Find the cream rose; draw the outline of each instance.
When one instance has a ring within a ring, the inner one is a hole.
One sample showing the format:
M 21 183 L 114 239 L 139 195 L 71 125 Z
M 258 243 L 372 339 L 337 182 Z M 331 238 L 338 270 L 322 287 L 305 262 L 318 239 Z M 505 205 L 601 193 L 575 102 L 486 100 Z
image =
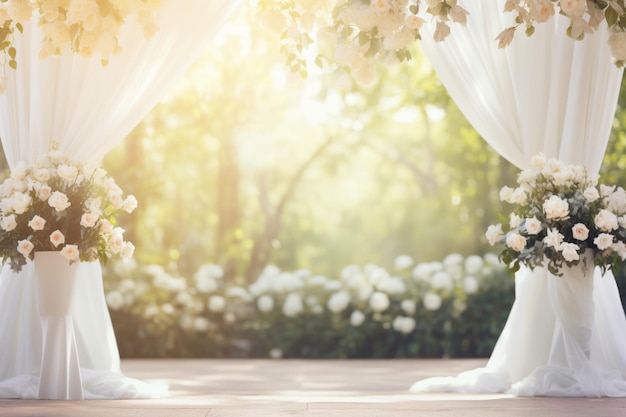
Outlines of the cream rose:
M 599 213 L 595 216 L 594 221 L 595 225 L 602 231 L 606 232 L 618 229 L 618 220 L 616 215 L 610 211 L 603 209 L 598 212 Z
M 350 320 L 350 324 L 354 327 L 358 327 L 364 322 L 366 317 L 365 316 L 360 310 L 355 310 L 351 313 Z
M 65 180 L 70 181 L 74 181 L 76 178 L 78 174 L 78 170 L 75 166 L 65 165 L 67 164 L 62 164 L 57 167 L 57 172 L 58 176 Z
M 48 200 L 48 204 L 52 207 L 59 212 L 61 212 L 68 208 L 72 204 L 68 201 L 68 197 L 64 193 L 57 191 L 53 191 Z
M 93 213 L 89 212 L 90 213 L 84 213 L 81 217 L 80 225 L 84 227 L 90 228 L 95 226 L 99 219 L 100 218 L 98 214 Z
M 29 221 L 28 226 L 34 231 L 39 231 L 43 229 L 46 223 L 45 219 L 37 215 L 36 215 Z
M 584 241 L 588 238 L 589 234 L 589 230 L 585 225 L 581 223 L 576 223 L 572 228 L 573 237 L 578 240 L 580 241 Z
M 17 251 L 25 257 L 29 257 L 30 254 L 34 248 L 34 247 L 33 243 L 28 240 L 24 239 L 26 240 L 20 240 L 18 243 L 17 247 Z
M 586 200 L 591 203 L 592 202 L 596 201 L 600 196 L 599 192 L 598 192 L 597 188 L 593 187 L 589 187 L 584 190 L 583 195 Z
M 547 218 L 553 220 L 559 220 L 567 218 L 569 214 L 569 207 L 568 202 L 553 194 L 549 199 L 544 202 L 543 207 L 544 212 Z
M 526 238 L 517 233 L 512 233 L 507 236 L 506 241 L 506 245 L 510 247 L 512 249 L 517 252 L 521 252 L 525 247 L 526 243 Z
M 50 198 L 52 191 L 51 187 L 46 185 L 42 185 L 37 191 L 37 197 L 42 201 L 46 201 Z
M 3 217 L 0 223 L 0 225 L 2 229 L 8 232 L 14 230 L 17 226 L 16 216 L 12 213 L 11 215 Z
M 374 312 L 381 313 L 385 311 L 390 305 L 390 301 L 388 297 L 385 293 L 379 292 L 374 292 L 371 296 L 369 301 L 369 305 Z
M 582 17 L 587 10 L 587 0 L 560 0 L 560 6 L 562 11 L 569 17 Z
M 77 245 L 67 245 L 63 247 L 63 248 L 60 252 L 62 256 L 71 261 L 78 259 L 80 254 Z
M 486 237 L 490 245 L 494 245 L 501 240 L 504 236 L 501 223 L 496 225 L 490 225 L 487 230 L 486 233 Z
M 581 259 L 578 252 L 579 246 L 573 243 L 562 243 L 560 248 L 562 252 L 563 257 L 566 261 L 570 262 Z
M 605 250 L 613 245 L 613 236 L 610 234 L 605 233 L 601 233 L 595 238 L 593 243 L 601 250 Z
M 564 239 L 564 236 L 556 229 L 549 229 L 546 236 L 543 241 L 544 244 L 549 247 L 552 247 L 558 250 L 560 247 Z
M 49 238 L 54 247 L 57 247 L 62 244 L 65 243 L 65 237 L 61 231 L 57 230 L 53 231 L 55 232 L 52 232 Z
M 542 227 L 540 221 L 534 217 L 525 220 L 525 228 L 528 234 L 531 235 L 536 235 L 542 231 Z

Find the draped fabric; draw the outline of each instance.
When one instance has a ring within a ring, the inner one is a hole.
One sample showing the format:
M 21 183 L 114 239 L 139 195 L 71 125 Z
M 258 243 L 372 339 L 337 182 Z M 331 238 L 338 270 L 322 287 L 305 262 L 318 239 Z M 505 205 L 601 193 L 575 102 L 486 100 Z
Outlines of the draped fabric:
M 580 41 L 575 41 L 564 35 L 569 22 L 564 16 L 556 16 L 546 23 L 537 24 L 535 34 L 528 38 L 520 31 L 507 49 L 497 49 L 495 38 L 506 27 L 511 25 L 511 17 L 502 13 L 505 0 L 469 0 L 461 3 L 470 13 L 467 27 L 453 27 L 451 36 L 443 42 L 435 44 L 426 33 L 422 42 L 423 49 L 452 98 L 470 122 L 495 150 L 520 168 L 529 168 L 531 156 L 541 152 L 567 163 L 584 164 L 591 174 L 599 171 L 607 143 L 619 93 L 622 72 L 612 64 L 606 27 Z M 516 298 L 504 329 L 499 338 L 487 366 L 452 377 L 440 377 L 419 381 L 411 387 L 412 391 L 506 392 L 517 395 L 584 396 L 626 396 L 626 323 L 614 277 L 610 272 L 603 276 L 597 268 L 593 278 L 576 279 L 576 271 L 566 271 L 564 277 L 555 277 L 543 268 L 530 269 L 522 268 L 516 275 Z
M 16 35 L 18 67 L 17 71 L 7 70 L 7 91 L 0 96 L 0 137 L 9 165 L 13 168 L 20 160 L 33 164 L 46 153 L 52 141 L 58 142 L 60 150 L 73 160 L 87 160 L 95 156 L 103 156 L 133 129 L 194 60 L 240 2 L 231 0 L 165 0 L 157 15 L 159 30 L 152 39 L 146 40 L 139 25 L 130 22 L 124 27 L 120 36 L 121 53 L 112 57 L 104 68 L 97 57 L 87 58 L 69 52 L 42 60 L 38 58 L 41 34 L 35 22 L 25 25 L 24 35 Z M 163 393 L 162 387 L 148 384 L 124 376 L 120 370 L 120 361 L 114 334 L 104 297 L 101 268 L 98 263 L 80 264 L 78 294 L 72 315 L 84 389 L 86 398 L 128 398 L 152 396 Z M 31 262 L 17 275 L 6 266 L 0 275 L 0 398 L 36 398 L 42 351 L 42 331 L 33 288 L 33 268 Z

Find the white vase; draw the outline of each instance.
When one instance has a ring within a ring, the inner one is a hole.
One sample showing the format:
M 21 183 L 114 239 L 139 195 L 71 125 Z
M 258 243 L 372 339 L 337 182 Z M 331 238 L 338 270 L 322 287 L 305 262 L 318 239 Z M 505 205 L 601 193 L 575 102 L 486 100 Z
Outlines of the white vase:
M 38 399 L 80 400 L 84 399 L 79 363 L 75 339 L 72 316 L 72 304 L 75 293 L 78 263 L 71 264 L 57 251 L 35 252 L 34 259 L 35 283 L 37 294 L 39 313 L 41 319 L 43 335 L 42 360 Z
M 568 357 L 574 355 L 574 350 L 580 352 L 588 359 L 590 358 L 591 344 L 591 337 L 593 329 L 595 307 L 593 297 L 594 279 L 595 269 L 592 250 L 586 250 L 583 259 L 577 266 L 562 268 L 563 275 L 551 277 L 549 288 L 549 295 L 558 323 L 561 327 Z

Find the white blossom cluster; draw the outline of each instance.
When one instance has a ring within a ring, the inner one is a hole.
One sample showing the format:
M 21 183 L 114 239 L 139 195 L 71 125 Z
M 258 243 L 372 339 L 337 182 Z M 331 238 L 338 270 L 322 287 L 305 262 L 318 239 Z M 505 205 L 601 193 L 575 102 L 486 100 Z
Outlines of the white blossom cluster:
M 598 176 L 588 176 L 585 167 L 578 165 L 567 165 L 554 158 L 547 159 L 542 153 L 532 158 L 532 167 L 518 174 L 518 188 L 503 187 L 500 192 L 500 200 L 516 205 L 517 209 L 510 213 L 509 231 L 505 233 L 502 224 L 490 225 L 485 236 L 491 245 L 501 242 L 506 245 L 501 257 L 505 263 L 513 265 L 523 264 L 530 267 L 541 266 L 547 261 L 547 266 L 551 272 L 559 273 L 563 264 L 571 266 L 580 264 L 586 250 L 591 250 L 594 255 L 594 263 L 604 269 L 617 268 L 626 258 L 626 193 L 623 188 L 598 184 Z
M 23 31 L 25 23 L 35 18 L 43 36 L 40 57 L 44 58 L 51 55 L 60 53 L 67 48 L 84 56 L 98 55 L 104 63 L 109 57 L 118 52 L 120 48 L 118 38 L 121 28 L 132 18 L 141 26 L 146 37 L 151 37 L 158 29 L 155 19 L 155 12 L 163 0 L 109 0 L 105 1 L 91 0 L 5 0 L 0 3 L 0 53 L 4 53 L 7 62 L 14 69 L 17 65 L 16 57 L 18 53 L 13 45 L 13 41 L 16 31 Z
M 89 262 L 108 258 L 112 255 L 118 255 L 127 261 L 134 253 L 134 245 L 124 240 L 124 229 L 114 226 L 114 216 L 120 212 L 131 213 L 137 206 L 137 199 L 131 195 L 124 198 L 122 190 L 97 162 L 77 163 L 66 158 L 60 151 L 52 149 L 45 158 L 30 166 L 21 161 L 14 167 L 10 176 L 0 186 L 0 252 L 5 262 L 9 262 L 15 271 L 19 271 L 28 259 L 32 259 L 35 251 L 53 250 L 58 251 L 71 262 L 80 260 Z
M 148 320 L 165 322 L 178 325 L 185 331 L 204 333 L 219 331 L 219 325 L 237 326 L 241 328 L 253 327 L 261 331 L 286 320 L 321 320 L 330 317 L 337 322 L 342 322 L 356 332 L 367 331 L 367 324 L 406 335 L 414 333 L 419 320 L 434 314 L 461 315 L 466 308 L 468 298 L 476 295 L 484 283 L 494 278 L 504 267 L 493 254 L 465 257 L 453 253 L 440 262 L 428 262 L 416 264 L 410 256 L 402 255 L 396 258 L 393 272 L 373 264 L 363 266 L 351 265 L 344 267 L 335 280 L 304 269 L 291 272 L 283 271 L 274 266 L 266 267 L 255 282 L 246 287 L 226 284 L 222 267 L 211 264 L 202 265 L 194 275 L 188 279 L 169 273 L 162 266 L 152 265 L 139 268 L 147 280 L 135 282 L 122 278 L 117 285 L 107 288 L 106 298 L 110 309 L 132 312 Z M 115 274 L 120 276 L 137 275 L 137 266 L 125 267 Z M 273 351 L 273 357 L 281 357 L 281 347 L 277 345 Z
M 593 34 L 602 22 L 606 21 L 611 30 L 609 41 L 612 54 L 616 61 L 618 66 L 622 66 L 626 58 L 626 34 L 624 25 L 626 14 L 623 1 L 605 0 L 507 0 L 503 11 L 516 13 L 516 24 L 503 30 L 498 37 L 499 47 L 505 47 L 511 42 L 518 27 L 523 25 L 528 36 L 533 34 L 535 24 L 545 22 L 556 15 L 563 14 L 571 21 L 567 31 L 567 35 L 574 39 L 581 40 L 587 34 Z

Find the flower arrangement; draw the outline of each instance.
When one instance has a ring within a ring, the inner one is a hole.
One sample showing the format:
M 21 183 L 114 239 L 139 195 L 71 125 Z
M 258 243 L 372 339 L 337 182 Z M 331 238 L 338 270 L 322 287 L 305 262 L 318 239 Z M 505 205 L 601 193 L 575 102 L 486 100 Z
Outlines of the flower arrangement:
M 152 36 L 158 28 L 153 17 L 162 0 L 107 0 L 103 1 L 89 0 L 74 1 L 70 0 L 2 0 L 0 4 L 0 51 L 5 55 L 5 62 L 13 69 L 17 68 L 16 50 L 12 43 L 16 30 L 23 33 L 23 24 L 35 16 L 43 34 L 43 41 L 40 57 L 46 57 L 53 54 L 59 54 L 63 48 L 68 47 L 74 52 L 87 56 L 99 53 L 104 64 L 108 61 L 109 57 L 119 51 L 118 35 L 122 26 L 133 15 L 141 26 L 146 37 Z
M 525 26 L 525 34 L 530 37 L 534 32 L 536 23 L 544 22 L 557 14 L 561 14 L 570 19 L 570 24 L 566 31 L 568 36 L 577 40 L 582 40 L 586 34 L 592 34 L 597 30 L 601 22 L 606 21 L 610 30 L 609 44 L 617 66 L 621 68 L 626 60 L 626 10 L 623 1 L 607 0 L 509 0 L 505 3 L 504 12 L 515 12 L 515 25 L 505 29 L 498 37 L 499 47 L 505 47 L 512 41 L 516 29 L 520 26 Z
M 281 34 L 281 48 L 292 71 L 299 72 L 306 77 L 311 60 L 320 68 L 342 68 L 360 83 L 366 85 L 376 81 L 375 62 L 395 63 L 411 59 L 410 45 L 421 39 L 420 30 L 427 19 L 435 21 L 435 30 L 433 36 L 436 41 L 444 41 L 450 34 L 450 23 L 466 25 L 469 13 L 455 0 L 260 0 L 261 19 L 271 29 Z M 507 0 L 502 11 L 515 13 L 515 24 L 503 30 L 496 38 L 497 44 L 502 49 L 510 44 L 517 29 L 524 25 L 526 36 L 532 36 L 536 24 L 548 21 L 553 15 L 560 14 L 567 16 L 571 22 L 565 34 L 579 41 L 587 34 L 594 33 L 602 21 L 606 21 L 610 29 L 609 43 L 617 66 L 622 67 L 626 61 L 626 7 L 624 1 L 608 0 Z M 495 1 L 492 7 L 498 7 Z
M 546 266 L 552 274 L 562 275 L 562 267 L 580 264 L 586 250 L 592 251 L 595 265 L 600 266 L 603 272 L 610 268 L 617 272 L 626 258 L 626 192 L 621 187 L 597 185 L 597 177 L 589 176 L 584 167 L 577 165 L 567 165 L 553 158 L 547 160 L 543 153 L 532 158 L 532 168 L 522 171 L 518 177 L 518 188 L 503 187 L 500 192 L 500 200 L 518 205 L 510 215 L 509 230 L 504 234 L 501 224 L 489 226 L 486 236 L 490 244 L 504 243 L 505 247 L 499 258 L 515 272 L 523 264 L 530 268 Z
M 410 47 L 413 42 L 421 38 L 420 29 L 425 21 L 423 16 L 427 15 L 436 21 L 435 41 L 443 41 L 450 33 L 449 21 L 465 24 L 468 12 L 453 0 L 321 0 L 311 1 L 261 0 L 260 5 L 263 10 L 262 18 L 268 27 L 282 34 L 282 49 L 292 70 L 306 76 L 307 55 L 311 54 L 315 55 L 315 63 L 320 69 L 334 64 L 346 70 L 364 85 L 375 81 L 374 61 L 380 59 L 390 62 L 400 62 L 411 58 Z M 308 49 L 316 42 L 317 50 L 312 52 Z
M 73 163 L 54 148 L 49 151 L 44 160 L 28 167 L 23 161 L 13 169 L 11 176 L 0 185 L 0 253 L 4 264 L 8 262 L 14 271 L 19 272 L 29 259 L 33 259 L 35 251 L 58 251 L 71 262 L 80 261 L 90 262 L 98 260 L 105 261 L 112 255 L 119 255 L 124 259 L 130 258 L 135 250 L 132 243 L 124 241 L 122 228 L 115 226 L 115 216 L 122 211 L 130 213 L 137 207 L 137 201 L 132 194 L 123 199 L 123 192 L 113 179 L 96 163 Z

